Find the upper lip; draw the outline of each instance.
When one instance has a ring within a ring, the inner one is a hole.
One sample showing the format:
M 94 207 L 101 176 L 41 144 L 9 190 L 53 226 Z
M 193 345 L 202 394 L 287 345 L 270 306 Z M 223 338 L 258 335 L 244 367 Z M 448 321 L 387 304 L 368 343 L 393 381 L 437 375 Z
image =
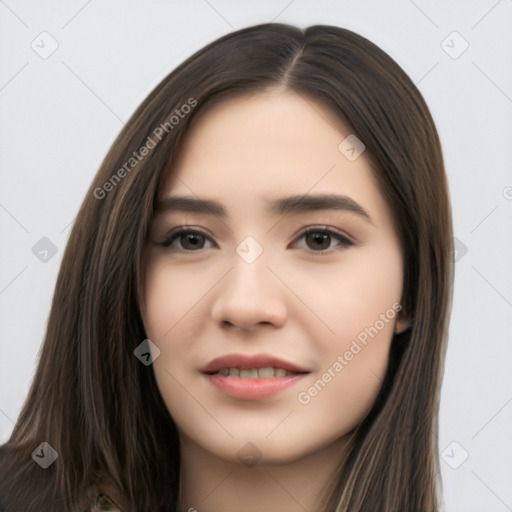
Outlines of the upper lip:
M 229 354 L 214 359 L 199 370 L 204 373 L 214 373 L 223 368 L 232 368 L 245 369 L 269 367 L 280 368 L 297 373 L 308 373 L 308 370 L 290 362 L 271 355 L 263 354 L 255 354 L 251 355 L 243 354 Z

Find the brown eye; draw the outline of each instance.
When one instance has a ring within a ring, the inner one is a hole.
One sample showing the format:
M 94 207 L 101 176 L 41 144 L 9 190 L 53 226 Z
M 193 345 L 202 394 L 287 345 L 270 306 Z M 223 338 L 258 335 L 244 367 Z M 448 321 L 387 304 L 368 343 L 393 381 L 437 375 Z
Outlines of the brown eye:
M 182 246 L 186 250 L 193 250 L 199 248 L 203 248 L 205 240 L 205 238 L 203 235 L 195 233 L 184 233 L 178 237 Z
M 163 241 L 157 244 L 167 248 L 173 246 L 180 250 L 192 252 L 206 248 L 205 243 L 211 240 L 209 237 L 199 231 L 180 229 L 180 230 L 171 232 Z
M 297 240 L 304 238 L 306 242 L 306 248 L 317 254 L 325 254 L 331 252 L 331 245 L 335 239 L 338 243 L 333 249 L 346 248 L 356 244 L 346 236 L 338 232 L 328 228 L 322 228 L 308 227 Z
M 309 245 L 308 242 L 312 242 L 310 247 L 314 250 L 318 249 L 323 250 L 327 249 L 330 245 L 331 239 L 330 235 L 323 233 L 311 233 L 311 234 L 305 234 L 307 245 Z

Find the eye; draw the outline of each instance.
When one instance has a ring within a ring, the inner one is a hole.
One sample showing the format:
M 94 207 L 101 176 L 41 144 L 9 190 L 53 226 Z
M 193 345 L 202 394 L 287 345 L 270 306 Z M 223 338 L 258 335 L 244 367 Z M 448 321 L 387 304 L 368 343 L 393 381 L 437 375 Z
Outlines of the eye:
M 200 231 L 181 227 L 170 232 L 162 242 L 155 242 L 160 246 L 186 252 L 200 252 L 201 249 L 205 249 L 211 247 L 218 247 L 209 236 Z M 317 254 L 323 255 L 333 251 L 331 245 L 333 240 L 338 241 L 337 247 L 345 248 L 354 245 L 354 242 L 340 232 L 324 227 L 307 227 L 296 240 L 300 240 L 304 238 L 306 242 L 306 248 Z M 205 246 L 206 242 L 210 243 L 210 246 Z
M 206 234 L 196 230 L 179 228 L 179 229 L 170 232 L 162 242 L 156 243 L 164 248 L 168 248 L 172 246 L 176 247 L 176 249 L 191 252 L 197 252 L 198 249 L 209 248 L 204 246 L 205 241 L 211 241 L 210 237 L 206 235 Z M 177 248 L 175 241 L 180 245 Z
M 302 233 L 297 240 L 305 239 L 307 247 L 306 248 L 311 250 L 316 254 L 322 255 L 331 252 L 330 248 L 333 238 L 339 242 L 337 246 L 339 248 L 344 248 L 355 245 L 353 241 L 341 233 L 325 227 L 307 227 Z

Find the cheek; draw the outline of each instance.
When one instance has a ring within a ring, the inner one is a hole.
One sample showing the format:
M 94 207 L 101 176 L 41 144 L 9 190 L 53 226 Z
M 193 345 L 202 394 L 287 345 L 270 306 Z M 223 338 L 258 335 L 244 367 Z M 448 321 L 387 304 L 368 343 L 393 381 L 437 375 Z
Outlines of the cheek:
M 145 300 L 146 308 L 142 315 L 147 337 L 160 348 L 160 355 L 154 362 L 153 367 L 158 384 L 165 399 L 179 398 L 183 390 L 181 384 L 197 371 L 191 361 L 191 355 L 199 353 L 205 336 L 201 336 L 209 319 L 209 294 L 222 275 L 222 270 L 213 269 L 207 265 L 200 265 L 184 269 L 178 265 L 156 260 L 147 268 L 145 284 Z
M 190 327 L 190 318 L 194 318 L 198 322 L 202 321 L 198 313 L 201 309 L 201 299 L 212 285 L 212 276 L 208 276 L 201 272 L 190 273 L 173 268 L 163 262 L 157 262 L 146 272 L 145 292 L 146 308 L 142 316 L 148 337 L 153 337 L 156 342 L 160 341 L 164 346 L 159 348 L 164 349 L 170 344 L 176 341 L 185 341 L 175 334 L 183 331 L 184 320 Z
M 321 312 L 321 319 L 331 332 L 316 322 L 303 322 L 302 326 L 309 331 L 310 338 L 316 340 L 317 351 L 321 367 L 298 395 L 298 401 L 308 413 L 323 418 L 319 428 L 325 429 L 325 434 L 350 430 L 360 423 L 371 407 L 381 387 L 387 369 L 389 350 L 394 333 L 394 324 L 401 307 L 399 303 L 402 291 L 402 266 L 400 253 L 394 248 L 366 253 L 362 251 L 350 259 L 350 263 L 338 266 L 334 272 L 332 267 L 324 276 L 316 275 L 314 280 L 308 279 L 311 309 Z
M 174 418 L 180 418 L 180 412 L 190 407 L 190 399 L 183 386 L 186 364 L 194 345 L 197 341 L 204 311 L 201 311 L 201 298 L 205 293 L 207 288 L 204 279 L 194 278 L 190 273 L 177 271 L 162 262 L 151 265 L 146 271 L 145 290 L 145 300 L 146 308 L 142 315 L 147 337 L 157 345 L 161 353 L 154 361 L 152 366 L 160 393 L 169 411 Z
M 316 339 L 325 350 L 341 350 L 361 333 L 363 339 L 365 329 L 377 324 L 377 329 L 383 333 L 382 338 L 390 338 L 393 333 L 394 323 L 398 312 L 403 283 L 403 270 L 400 252 L 393 244 L 379 246 L 372 250 L 347 252 L 343 259 L 332 264 L 311 266 L 301 269 L 283 269 L 286 281 L 294 283 L 294 291 L 308 307 L 302 326 L 310 333 L 311 339 Z
M 324 337 L 323 345 L 317 349 L 321 355 L 321 366 L 298 392 L 296 399 L 305 417 L 311 418 L 320 439 L 335 438 L 349 432 L 360 424 L 371 408 L 381 388 L 387 368 L 390 344 L 393 336 L 392 321 L 383 324 L 380 330 L 372 325 L 362 329 L 357 325 L 340 326 L 340 331 L 358 332 L 358 336 L 346 335 L 339 335 L 328 340 Z M 381 327 L 380 322 L 377 327 Z
M 197 300 L 193 291 L 194 287 L 186 285 L 186 281 L 180 272 L 169 272 L 164 265 L 155 265 L 146 273 L 145 294 L 146 308 L 142 316 L 147 337 L 160 348 L 160 355 L 153 362 L 153 369 L 157 384 L 163 399 L 171 413 L 181 406 L 181 388 L 178 383 L 182 381 L 181 374 L 190 344 L 197 337 L 193 335 L 193 331 L 184 331 L 184 325 L 190 330 L 193 326 L 191 319 L 191 308 Z

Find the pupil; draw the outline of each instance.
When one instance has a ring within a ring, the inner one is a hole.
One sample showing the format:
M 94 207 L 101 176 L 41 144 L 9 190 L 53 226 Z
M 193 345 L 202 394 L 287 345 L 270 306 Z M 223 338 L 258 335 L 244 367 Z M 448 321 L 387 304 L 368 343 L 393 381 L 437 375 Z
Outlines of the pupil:
M 308 235 L 310 236 L 315 240 L 315 244 L 317 248 L 323 249 L 328 248 L 329 244 L 329 235 L 327 234 L 311 234 L 313 235 Z M 320 247 L 320 246 L 323 242 L 324 246 Z
M 185 235 L 185 239 L 186 241 L 185 245 L 190 242 L 193 248 L 194 247 L 198 247 L 200 244 L 200 240 L 198 239 L 202 238 L 202 235 L 201 235 L 190 233 Z

